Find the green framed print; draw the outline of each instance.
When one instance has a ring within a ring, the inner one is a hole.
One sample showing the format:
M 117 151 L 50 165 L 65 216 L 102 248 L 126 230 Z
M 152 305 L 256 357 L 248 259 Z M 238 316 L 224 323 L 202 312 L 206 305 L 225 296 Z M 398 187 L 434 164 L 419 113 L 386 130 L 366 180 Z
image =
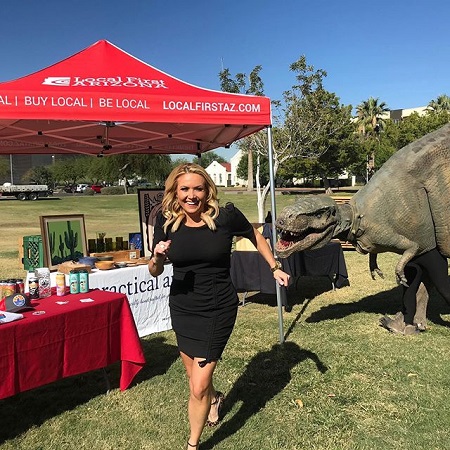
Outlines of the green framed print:
M 56 270 L 58 265 L 66 261 L 76 261 L 81 257 L 87 255 L 86 233 L 85 228 L 84 215 L 81 214 L 77 215 L 64 215 L 40 216 L 41 231 L 44 254 L 44 264 L 51 270 Z

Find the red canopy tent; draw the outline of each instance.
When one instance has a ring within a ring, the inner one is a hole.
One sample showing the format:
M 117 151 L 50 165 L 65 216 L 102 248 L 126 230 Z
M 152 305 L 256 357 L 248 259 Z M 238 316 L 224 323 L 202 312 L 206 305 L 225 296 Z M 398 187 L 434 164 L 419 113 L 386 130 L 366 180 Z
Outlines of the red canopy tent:
M 170 154 L 181 153 L 197 154 L 220 147 L 227 147 L 235 141 L 271 125 L 270 100 L 266 97 L 232 94 L 200 88 L 181 81 L 141 61 L 105 40 L 101 40 L 76 54 L 47 68 L 13 81 L 0 83 L 0 154 L 50 154 L 73 153 L 87 154 L 148 153 Z
M 181 81 L 141 61 L 105 40 L 101 40 L 68 58 L 42 70 L 16 80 L 0 83 L 0 155 L 23 154 L 83 154 L 101 156 L 123 153 L 188 154 L 199 154 L 220 147 L 229 147 L 233 142 L 263 129 L 268 128 L 268 145 L 271 191 L 272 216 L 276 217 L 274 186 L 270 99 L 266 97 L 233 94 L 201 88 Z M 276 286 L 279 316 L 280 342 L 284 340 L 281 310 L 280 287 Z

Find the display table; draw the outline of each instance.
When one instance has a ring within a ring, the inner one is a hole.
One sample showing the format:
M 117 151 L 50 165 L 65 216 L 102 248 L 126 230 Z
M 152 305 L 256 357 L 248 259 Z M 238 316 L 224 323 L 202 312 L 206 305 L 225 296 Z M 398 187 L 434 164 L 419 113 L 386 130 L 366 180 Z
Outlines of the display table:
M 138 331 L 140 337 L 154 333 L 169 330 L 171 329 L 171 322 L 169 306 L 169 294 L 173 276 L 173 269 L 171 264 L 165 264 L 163 273 L 157 277 L 150 276 L 147 265 L 140 265 L 118 269 L 102 270 L 95 269 L 90 273 L 89 278 L 90 287 L 109 291 L 122 293 L 127 296 Z
M 170 287 L 173 275 L 173 269 L 171 264 L 165 264 L 163 273 L 157 277 L 152 277 L 149 272 L 147 265 L 140 265 L 118 269 L 104 270 L 93 269 L 89 276 L 89 285 L 91 289 L 95 288 L 107 291 L 122 293 L 127 296 L 140 338 L 141 337 L 154 333 L 171 329 L 171 323 L 169 306 L 168 302 Z M 51 284 L 55 287 L 56 272 L 51 272 Z M 66 286 L 70 285 L 66 274 Z
M 23 311 L 24 318 L 10 323 L 0 324 L 0 399 L 53 382 L 59 379 L 103 368 L 117 361 L 121 361 L 120 389 L 125 390 L 146 362 L 137 331 L 126 296 L 120 293 L 106 292 L 99 290 L 94 290 L 86 294 L 75 294 L 62 297 L 53 296 L 33 301 L 34 311 Z M 62 305 L 55 302 L 68 302 Z
M 287 258 L 280 259 L 283 270 L 294 278 L 301 276 L 326 276 L 331 280 L 333 288 L 339 288 L 348 282 L 348 275 L 342 248 L 339 242 L 332 242 L 320 249 L 294 253 Z M 238 292 L 246 292 L 257 291 L 266 294 L 276 294 L 276 285 L 273 276 L 267 263 L 259 253 L 255 251 L 233 251 L 231 258 L 231 277 L 235 287 Z

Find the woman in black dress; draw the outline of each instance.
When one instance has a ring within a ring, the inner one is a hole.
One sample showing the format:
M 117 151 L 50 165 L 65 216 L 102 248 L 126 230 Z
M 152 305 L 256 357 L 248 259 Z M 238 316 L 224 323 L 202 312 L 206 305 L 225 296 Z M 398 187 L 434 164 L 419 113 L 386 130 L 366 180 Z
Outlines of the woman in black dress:
M 176 334 L 179 351 L 189 379 L 190 396 L 188 406 L 190 429 L 188 449 L 197 449 L 204 425 L 214 426 L 219 423 L 219 412 L 224 398 L 222 393 L 214 389 L 212 378 L 217 362 L 220 358 L 234 326 L 239 302 L 229 274 L 232 240 L 235 235 L 249 238 L 269 265 L 277 282 L 287 286 L 290 276 L 280 269 L 281 265 L 275 259 L 265 239 L 248 221 L 240 211 L 231 204 L 222 207 L 218 206 L 217 189 L 209 175 L 201 166 L 194 164 L 182 164 L 174 169 L 166 180 L 162 209 L 156 220 L 153 239 L 154 245 L 153 256 L 149 263 L 149 271 L 154 277 L 162 274 L 164 258 L 168 257 L 173 265 L 173 277 L 169 302 L 171 314 L 172 326 Z

